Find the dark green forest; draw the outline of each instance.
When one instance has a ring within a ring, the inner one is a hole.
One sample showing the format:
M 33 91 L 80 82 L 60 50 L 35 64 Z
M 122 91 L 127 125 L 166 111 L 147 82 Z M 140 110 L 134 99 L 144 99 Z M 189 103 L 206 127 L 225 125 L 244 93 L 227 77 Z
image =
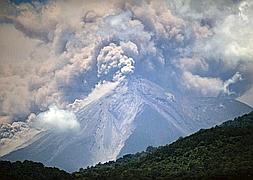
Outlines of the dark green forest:
M 0 180 L 69 180 L 73 179 L 71 174 L 69 174 L 62 170 L 57 169 L 59 168 L 46 167 L 41 163 L 26 160 L 23 162 L 18 161 L 14 162 L 4 161 L 0 161 Z
M 194 134 L 184 138 L 180 138 L 175 142 L 171 144 L 159 147 L 147 147 L 146 151 L 134 154 L 129 154 L 124 156 L 116 161 L 108 162 L 104 164 L 100 163 L 93 167 L 89 167 L 85 169 L 81 168 L 78 172 L 74 172 L 73 174 L 69 174 L 56 168 L 49 168 L 40 163 L 36 163 L 29 161 L 11 163 L 6 161 L 0 162 L 0 179 L 76 179 L 80 180 L 107 179 L 141 179 L 145 180 L 154 179 L 253 179 L 253 112 L 226 122 L 219 126 L 214 127 L 210 129 L 203 129 Z

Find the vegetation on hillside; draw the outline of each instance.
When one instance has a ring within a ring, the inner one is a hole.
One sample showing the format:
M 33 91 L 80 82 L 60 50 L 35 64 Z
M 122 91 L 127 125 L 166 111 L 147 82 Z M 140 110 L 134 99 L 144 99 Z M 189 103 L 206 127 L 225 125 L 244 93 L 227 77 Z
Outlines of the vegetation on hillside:
M 253 179 L 253 113 L 237 118 L 233 121 L 229 121 L 210 129 L 200 131 L 192 135 L 185 138 L 181 138 L 172 144 L 156 148 L 150 147 L 147 148 L 146 152 L 138 153 L 134 155 L 126 155 L 115 162 L 110 162 L 103 164 L 99 164 L 94 167 L 86 169 L 81 169 L 75 175 L 77 179 L 161 179 L 174 179 L 217 178 L 222 178 L 231 179 L 236 178 L 249 179 Z
M 232 121 L 228 121 L 219 126 L 209 129 L 200 131 L 190 136 L 184 138 L 180 138 L 175 142 L 169 145 L 163 146 L 157 148 L 149 146 L 145 152 L 126 155 L 115 162 L 113 161 L 102 164 L 100 163 L 93 167 L 89 167 L 86 169 L 81 168 L 78 172 L 71 174 L 56 168 L 46 167 L 41 163 L 26 161 L 22 162 L 18 161 L 13 163 L 6 161 L 0 161 L 0 179 L 8 180 L 17 179 L 24 179 L 28 180 L 35 179 L 66 179 L 91 180 L 96 179 L 100 180 L 107 179 L 141 179 L 145 180 L 154 179 L 238 179 L 253 179 L 253 112 L 236 119 Z
M 50 167 L 46 167 L 41 163 L 26 160 L 22 162 L 18 161 L 14 162 L 4 161 L 0 161 L 0 179 L 3 180 L 69 180 L 74 179 L 72 175 L 64 171 L 57 168 Z

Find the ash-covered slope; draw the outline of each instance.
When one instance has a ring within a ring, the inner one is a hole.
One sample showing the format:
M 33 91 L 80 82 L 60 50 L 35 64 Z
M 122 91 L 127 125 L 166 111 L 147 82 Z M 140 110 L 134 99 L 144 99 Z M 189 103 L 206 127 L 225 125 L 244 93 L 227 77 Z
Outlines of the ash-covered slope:
M 101 179 L 118 179 L 122 180 L 135 179 L 143 179 L 150 180 L 157 179 L 162 180 L 175 179 L 177 180 L 188 179 L 192 180 L 197 179 L 226 179 L 235 180 L 239 179 L 248 180 L 252 180 L 253 178 L 253 112 L 226 122 L 221 125 L 205 130 L 201 130 L 194 134 L 176 141 L 168 145 L 156 148 L 152 147 L 148 147 L 146 151 L 139 153 L 126 155 L 114 162 L 110 162 L 103 164 L 99 164 L 94 167 L 80 170 L 79 172 L 73 174 L 80 179 L 86 179 L 90 180 Z
M 47 131 L 34 142 L 23 148 L 10 153 L 4 156 L 3 159 L 12 160 L 23 160 L 25 159 L 42 162 L 47 165 L 59 167 L 68 171 L 73 171 L 79 168 L 98 163 L 116 159 L 117 157 L 127 153 L 131 153 L 144 150 L 149 145 L 155 146 L 171 142 L 182 136 L 188 135 L 196 131 L 201 128 L 211 127 L 224 121 L 248 112 L 252 110 L 249 106 L 235 100 L 219 98 L 184 98 L 165 90 L 156 84 L 144 79 L 133 78 L 130 80 L 123 80 L 114 87 L 93 100 L 78 104 L 73 109 L 80 123 L 81 127 L 79 132 L 70 132 L 66 133 Z

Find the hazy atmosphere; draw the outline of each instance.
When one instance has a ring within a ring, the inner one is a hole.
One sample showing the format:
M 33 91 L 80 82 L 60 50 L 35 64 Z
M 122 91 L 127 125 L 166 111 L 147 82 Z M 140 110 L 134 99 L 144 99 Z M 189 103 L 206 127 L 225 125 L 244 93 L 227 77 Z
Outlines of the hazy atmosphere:
M 150 117 L 167 120 L 171 118 L 168 127 L 173 127 L 168 136 L 162 135 L 157 138 L 164 137 L 164 141 L 142 141 L 144 147 L 155 142 L 162 144 L 168 140 L 172 141 L 181 136 L 187 135 L 203 127 L 210 127 L 249 110 L 253 105 L 253 1 L 249 0 L 129 0 L 122 1 L 116 0 L 72 0 L 1 0 L 0 5 L 0 156 L 4 156 L 13 151 L 21 148 L 36 149 L 34 144 L 52 133 L 62 141 L 67 137 L 76 142 L 82 137 L 89 138 L 94 136 L 94 145 L 84 145 L 92 149 L 91 160 L 77 163 L 76 167 L 71 168 L 64 165 L 60 166 L 70 171 L 75 170 L 79 167 L 115 159 L 126 152 L 135 152 L 141 148 L 124 148 L 130 140 L 136 127 L 149 128 L 134 120 Z M 215 104 L 214 111 L 228 114 L 213 122 L 203 110 L 201 116 L 198 108 L 209 108 Z M 50 165 L 57 165 L 59 161 L 53 159 L 56 155 L 52 155 L 52 160 L 40 160 Z M 160 121 L 152 122 L 150 126 L 162 126 Z M 234 101 L 236 105 L 230 107 L 225 103 Z M 194 102 L 190 100 L 198 98 L 209 99 Z M 168 107 L 174 110 L 169 113 L 164 109 Z M 192 109 L 188 109 L 189 102 L 193 102 Z M 62 149 L 73 145 L 69 144 L 62 145 Z M 196 118 L 203 119 L 203 122 L 196 122 Z M 240 108 L 236 106 L 242 101 Z M 93 140 L 85 141 L 92 144 Z M 54 153 L 61 151 L 61 147 Z M 234 115 L 229 110 L 234 112 L 238 110 Z M 215 99 L 213 103 L 210 98 Z M 217 110 L 223 108 L 227 110 Z

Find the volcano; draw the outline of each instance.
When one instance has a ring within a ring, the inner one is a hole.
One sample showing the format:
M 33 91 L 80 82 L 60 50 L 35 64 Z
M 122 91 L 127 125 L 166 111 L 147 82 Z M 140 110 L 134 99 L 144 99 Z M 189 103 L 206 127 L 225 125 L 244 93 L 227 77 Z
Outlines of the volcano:
M 148 80 L 140 78 L 131 78 L 108 84 L 93 96 L 92 94 L 83 101 L 75 102 L 70 108 L 75 114 L 81 126 L 79 132 L 69 132 L 65 133 L 49 131 L 40 132 L 33 142 L 2 157 L 2 159 L 13 160 L 27 160 L 39 161 L 49 166 L 55 166 L 71 172 L 87 166 L 94 165 L 99 162 L 104 162 L 112 160 L 129 153 L 133 153 L 145 150 L 147 146 L 157 146 L 167 144 L 174 141 L 180 137 L 185 136 L 197 131 L 202 128 L 206 128 L 214 126 L 227 120 L 251 111 L 253 109 L 245 104 L 233 99 L 222 97 L 217 98 L 211 97 L 193 97 L 181 96 L 177 93 L 166 90 L 157 84 Z

